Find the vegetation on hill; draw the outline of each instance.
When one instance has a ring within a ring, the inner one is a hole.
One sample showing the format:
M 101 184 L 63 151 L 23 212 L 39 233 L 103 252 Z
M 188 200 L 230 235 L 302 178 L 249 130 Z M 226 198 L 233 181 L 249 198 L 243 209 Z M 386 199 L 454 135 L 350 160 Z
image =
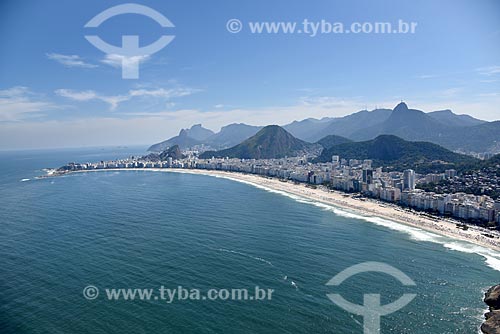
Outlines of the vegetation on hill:
M 349 139 L 341 136 L 333 135 L 329 135 L 327 136 L 322 138 L 316 142 L 317 144 L 321 145 L 324 149 L 328 149 L 336 145 L 353 142 Z
M 160 160 L 164 161 L 168 159 L 170 157 L 174 160 L 183 158 L 183 154 L 181 152 L 179 145 L 175 145 L 160 153 L 159 156 Z
M 410 142 L 393 135 L 381 135 L 376 138 L 368 141 L 347 143 L 336 145 L 323 151 L 321 155 L 317 158 L 317 162 L 324 162 L 331 161 L 332 155 L 338 155 L 342 158 L 349 159 L 372 159 L 375 167 L 382 166 L 395 170 L 403 170 L 409 168 L 413 169 L 420 173 L 441 172 L 447 169 L 463 169 L 477 164 L 479 160 L 468 156 L 452 152 L 438 145 L 426 142 Z
M 216 151 L 207 151 L 200 155 L 201 158 L 222 157 L 249 159 L 263 159 L 282 158 L 286 156 L 294 156 L 315 146 L 315 144 L 307 143 L 294 137 L 280 126 L 275 125 L 271 125 L 263 128 L 253 136 L 233 147 L 224 150 Z

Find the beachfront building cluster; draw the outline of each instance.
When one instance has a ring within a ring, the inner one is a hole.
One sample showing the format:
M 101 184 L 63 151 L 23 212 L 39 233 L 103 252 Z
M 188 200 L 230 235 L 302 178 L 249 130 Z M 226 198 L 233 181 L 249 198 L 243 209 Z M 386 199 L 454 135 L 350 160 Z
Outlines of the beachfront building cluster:
M 133 158 L 110 161 L 106 161 L 82 163 L 75 163 L 71 162 L 57 170 L 62 172 L 69 171 L 86 171 L 91 170 L 114 169 L 123 169 L 146 168 L 184 168 L 184 164 L 181 162 L 170 158 L 166 161 L 157 162 L 137 160 Z
M 417 182 L 433 182 L 437 180 L 454 179 L 458 173 L 452 169 L 448 170 L 441 174 L 418 175 L 411 168 L 400 172 L 383 172 L 383 168 L 372 168 L 372 160 L 342 159 L 335 155 L 330 163 L 322 163 L 314 164 L 308 163 L 306 157 L 262 160 L 222 159 L 199 160 L 191 163 L 192 168 L 216 170 L 242 172 L 319 185 L 323 185 L 349 193 L 360 193 L 366 196 L 416 209 L 458 218 L 462 220 L 491 222 L 500 227 L 500 202 L 496 202 L 488 196 L 477 196 L 463 193 L 447 194 L 438 194 L 416 189 Z
M 237 159 L 223 158 L 199 159 L 191 155 L 178 161 L 170 158 L 165 161 L 151 161 L 140 158 L 134 158 L 112 161 L 103 161 L 96 163 L 71 163 L 59 169 L 63 172 L 69 171 L 126 168 L 184 168 L 214 170 L 254 174 L 297 182 L 323 186 L 349 193 L 355 193 L 412 208 L 429 212 L 476 222 L 482 221 L 500 227 L 500 202 L 496 202 L 487 195 L 477 196 L 463 193 L 443 194 L 428 192 L 416 188 L 416 183 L 426 183 L 456 178 L 457 172 L 451 169 L 441 174 L 420 175 L 411 170 L 384 172 L 382 167 L 372 168 L 372 160 L 344 159 L 338 156 L 333 156 L 331 162 L 325 163 L 310 163 L 307 156 L 276 159 Z
M 442 215 L 447 215 L 466 220 L 492 222 L 496 222 L 500 227 L 500 202 L 496 202 L 486 195 L 480 196 L 462 193 L 446 194 L 438 194 L 431 192 L 426 192 L 422 190 L 416 190 L 411 192 L 403 192 L 401 198 L 400 203 L 404 205 L 422 210 L 437 212 Z

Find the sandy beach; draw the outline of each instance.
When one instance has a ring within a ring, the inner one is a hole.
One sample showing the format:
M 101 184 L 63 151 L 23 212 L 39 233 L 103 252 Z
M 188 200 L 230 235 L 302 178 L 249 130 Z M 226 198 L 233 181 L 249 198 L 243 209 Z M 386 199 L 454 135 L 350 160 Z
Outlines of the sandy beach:
M 376 200 L 354 198 L 350 195 L 341 192 L 328 190 L 322 187 L 314 188 L 308 187 L 304 184 L 295 184 L 291 182 L 284 182 L 274 178 L 270 178 L 257 175 L 210 170 L 192 169 L 168 169 L 151 168 L 147 169 L 114 169 L 79 171 L 73 173 L 107 171 L 136 171 L 171 172 L 197 174 L 225 178 L 254 185 L 258 187 L 293 195 L 315 202 L 321 203 L 345 210 L 366 218 L 377 217 L 430 232 L 439 235 L 465 241 L 500 252 L 500 241 L 498 232 L 492 232 L 482 228 L 472 226 L 467 230 L 460 229 L 455 225 L 460 222 L 451 219 L 431 218 L 426 215 L 406 210 L 393 204 L 381 202 Z M 487 237 L 483 234 L 494 234 L 496 238 Z

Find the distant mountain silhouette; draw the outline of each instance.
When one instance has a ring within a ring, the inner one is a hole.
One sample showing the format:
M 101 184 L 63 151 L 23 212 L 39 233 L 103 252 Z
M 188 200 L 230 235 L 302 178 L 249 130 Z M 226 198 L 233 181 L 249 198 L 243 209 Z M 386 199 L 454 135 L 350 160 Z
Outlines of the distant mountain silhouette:
M 298 139 L 313 143 L 329 135 L 341 136 L 356 141 L 366 141 L 383 134 L 388 134 L 412 141 L 425 141 L 438 144 L 450 150 L 466 152 L 500 152 L 500 121 L 492 122 L 486 122 L 467 115 L 458 115 L 449 110 L 442 110 L 426 113 L 422 111 L 409 108 L 403 101 L 393 109 L 377 109 L 370 111 L 364 110 L 343 117 L 318 119 L 310 118 L 300 121 L 295 121 L 282 127 Z M 177 144 L 183 149 L 197 145 L 204 144 L 213 149 L 222 149 L 234 146 L 256 134 L 263 127 L 244 124 L 232 124 L 225 126 L 217 133 L 207 136 L 211 131 L 203 128 L 198 124 L 175 137 L 161 143 L 153 145 L 149 150 L 160 151 L 170 146 Z
M 435 134 L 428 137 L 427 140 L 441 145 L 452 150 L 457 150 L 469 152 L 500 152 L 500 121 L 496 121 L 492 122 L 487 122 L 473 126 L 448 129 L 439 135 Z
M 328 135 L 337 135 L 352 139 L 352 134 L 368 127 L 383 123 L 391 114 L 393 110 L 387 109 L 376 109 L 372 111 L 363 110 L 349 115 L 331 120 L 327 126 L 314 132 L 312 132 L 306 137 L 299 137 L 299 138 L 307 141 L 314 142 Z
M 247 139 L 241 143 L 233 147 L 224 150 L 216 151 L 207 151 L 200 155 L 200 158 L 208 159 L 212 157 L 224 157 L 248 159 L 261 159 L 282 158 L 286 156 L 295 156 L 301 152 L 314 147 L 314 144 L 307 143 L 294 137 L 280 126 L 275 125 L 271 125 L 263 128 L 253 136 Z
M 199 124 L 194 125 L 189 129 L 184 129 L 180 131 L 179 135 L 153 145 L 148 148 L 148 151 L 156 152 L 160 152 L 174 145 L 179 145 L 181 149 L 186 149 L 198 145 L 204 144 L 213 148 L 221 149 L 230 147 L 238 144 L 257 133 L 263 127 L 247 125 L 242 123 L 238 124 L 235 123 L 222 127 L 219 133 L 215 133 L 208 129 L 204 128 Z
M 148 151 L 156 152 L 160 152 L 165 150 L 172 146 L 177 145 L 182 149 L 186 149 L 201 144 L 201 141 L 195 139 L 188 136 L 188 129 L 182 129 L 178 136 L 173 137 L 167 140 L 153 145 L 148 148 Z
M 214 135 L 214 132 L 208 129 L 203 128 L 201 124 L 194 124 L 191 128 L 187 129 L 182 129 L 179 134 L 179 135 L 159 143 L 153 145 L 148 148 L 148 151 L 156 152 L 160 152 L 172 146 L 177 145 L 182 149 L 190 148 L 190 147 L 201 144 L 210 137 Z
M 479 125 L 487 122 L 474 118 L 468 115 L 458 115 L 453 113 L 450 109 L 435 111 L 427 113 L 427 115 L 447 126 L 459 127 L 463 127 Z
M 201 124 L 196 124 L 191 127 L 191 128 L 187 130 L 187 136 L 196 140 L 201 141 L 207 140 L 210 137 L 214 135 L 214 131 L 204 128 L 203 128 Z
M 450 112 L 425 113 L 422 111 L 408 108 L 406 104 L 403 102 L 396 106 L 387 120 L 380 124 L 360 130 L 348 137 L 356 141 L 372 139 L 382 134 L 392 134 L 407 140 L 416 141 L 426 141 L 438 144 L 451 150 L 459 150 L 480 152 L 489 151 L 496 145 L 500 144 L 500 122 L 486 122 L 462 115 L 457 115 Z
M 297 138 L 308 141 L 316 141 L 309 139 L 313 138 L 315 133 L 321 131 L 329 125 L 334 118 L 324 118 L 320 120 L 312 118 L 310 118 L 300 121 L 295 121 L 282 127 Z
M 438 121 L 422 111 L 413 109 L 409 109 L 405 102 L 400 102 L 393 110 L 388 118 L 382 123 L 364 128 L 353 133 L 350 138 L 357 141 L 371 139 L 383 134 L 391 134 L 409 140 L 418 140 L 432 136 L 443 132 L 445 125 Z
M 257 132 L 263 128 L 259 126 L 254 126 L 248 125 L 241 123 L 238 124 L 234 123 L 221 128 L 220 132 L 214 134 L 206 140 L 207 145 L 217 149 L 222 149 L 234 146 L 249 138 L 257 133 Z

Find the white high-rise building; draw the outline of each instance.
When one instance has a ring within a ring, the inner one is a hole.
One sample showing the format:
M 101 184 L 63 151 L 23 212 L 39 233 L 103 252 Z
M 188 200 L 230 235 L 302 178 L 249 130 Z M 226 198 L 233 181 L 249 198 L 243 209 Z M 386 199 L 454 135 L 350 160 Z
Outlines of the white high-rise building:
M 410 191 L 415 189 L 415 171 L 410 169 L 406 169 L 408 170 L 404 170 L 403 175 L 403 190 L 410 190 Z
M 451 179 L 449 178 L 454 178 L 457 174 L 456 170 L 452 169 L 450 169 L 445 171 L 446 178 Z

